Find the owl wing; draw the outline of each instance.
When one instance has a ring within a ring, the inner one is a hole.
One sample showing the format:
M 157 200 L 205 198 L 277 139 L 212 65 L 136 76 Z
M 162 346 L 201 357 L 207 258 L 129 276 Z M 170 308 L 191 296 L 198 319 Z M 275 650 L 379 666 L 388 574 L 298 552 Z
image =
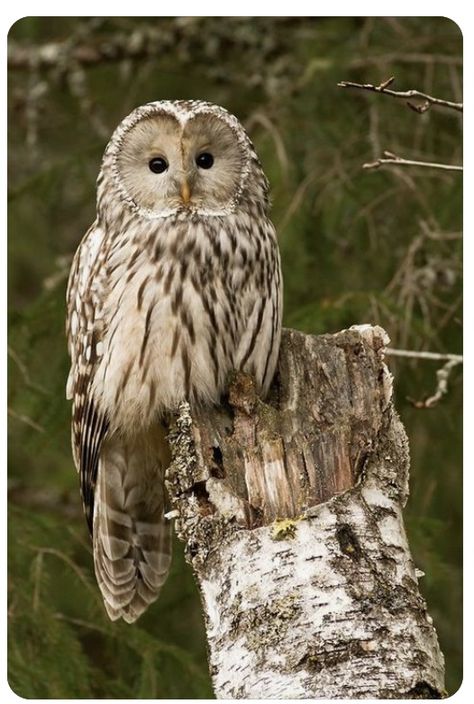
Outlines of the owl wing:
M 84 508 L 89 528 L 92 534 L 94 493 L 97 476 L 100 447 L 107 431 L 107 418 L 95 404 L 92 394 L 92 384 L 98 361 L 102 353 L 102 339 L 103 333 L 101 316 L 104 296 L 104 262 L 105 258 L 104 241 L 104 231 L 95 222 L 83 239 L 74 257 L 69 277 L 66 296 L 67 308 L 66 333 L 71 364 L 66 390 L 66 397 L 73 400 L 72 417 L 72 445 L 75 464 L 80 476 L 80 482 Z
M 242 299 L 245 313 L 243 319 L 244 325 L 237 354 L 237 367 L 253 375 L 265 396 L 273 379 L 279 351 L 282 319 L 282 279 L 279 254 L 275 230 L 271 221 L 267 220 L 256 231 L 256 260 L 250 270 L 251 274 L 246 281 Z

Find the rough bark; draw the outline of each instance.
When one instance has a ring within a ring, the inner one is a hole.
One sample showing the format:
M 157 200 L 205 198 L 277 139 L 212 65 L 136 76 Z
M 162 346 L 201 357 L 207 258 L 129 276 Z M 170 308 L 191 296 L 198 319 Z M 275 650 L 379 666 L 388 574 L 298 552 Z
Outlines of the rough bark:
M 230 383 L 228 400 L 220 407 L 191 414 L 188 404 L 182 405 L 170 435 L 173 459 L 167 478 L 177 531 L 183 541 L 200 589 L 205 616 L 211 673 L 217 698 L 438 698 L 444 695 L 444 664 L 431 618 L 419 592 L 417 572 L 408 547 L 401 513 L 408 494 L 409 453 L 406 435 L 392 404 L 392 379 L 382 359 L 387 336 L 380 327 L 362 326 L 336 334 L 315 337 L 289 330 L 284 331 L 278 371 L 269 397 L 264 404 L 255 394 L 251 378 L 238 373 Z

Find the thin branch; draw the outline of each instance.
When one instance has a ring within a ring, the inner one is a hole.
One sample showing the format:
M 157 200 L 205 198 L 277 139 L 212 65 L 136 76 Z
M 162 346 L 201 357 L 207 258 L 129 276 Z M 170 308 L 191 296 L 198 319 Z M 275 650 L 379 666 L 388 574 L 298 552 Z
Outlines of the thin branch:
M 317 173 L 314 171 L 310 171 L 298 186 L 286 211 L 278 225 L 278 229 L 280 232 L 284 230 L 291 218 L 298 209 L 307 190 L 318 177 Z
M 388 88 L 395 80 L 394 76 L 391 77 L 377 86 L 369 83 L 364 84 L 348 81 L 342 81 L 337 84 L 339 87 L 356 89 L 385 94 L 398 99 L 405 99 L 407 106 L 419 113 L 425 112 L 433 105 L 440 106 L 455 110 L 459 112 L 463 112 L 463 103 L 445 100 L 437 98 L 417 90 L 397 91 Z M 420 105 L 410 102 L 413 98 L 425 101 Z
M 39 432 L 42 433 L 46 432 L 44 427 L 35 422 L 31 418 L 26 415 L 19 413 L 12 408 L 8 406 L 8 414 L 12 417 Z
M 59 550 L 58 549 L 32 545 L 23 543 L 33 550 L 37 551 L 37 554 L 45 554 L 55 556 L 71 568 L 78 577 L 86 589 L 96 601 L 103 602 L 98 592 L 95 588 L 89 581 L 80 567 L 67 555 Z
M 80 619 L 70 617 L 60 612 L 54 613 L 54 617 L 59 620 L 88 629 L 96 631 L 105 635 L 108 635 L 109 632 L 104 628 L 94 623 Z
M 459 231 L 447 232 L 442 232 L 434 231 L 426 221 L 420 218 L 419 224 L 423 234 L 425 236 L 429 239 L 437 241 L 445 241 L 458 240 L 462 239 L 463 233 Z
M 27 386 L 44 394 L 48 394 L 48 391 L 38 383 L 32 381 L 30 376 L 26 365 L 21 359 L 16 351 L 10 346 L 8 346 L 7 349 L 8 356 L 10 356 L 17 366 Z
M 461 305 L 463 300 L 463 294 L 461 293 L 456 299 L 451 306 L 448 307 L 445 313 L 441 319 L 438 323 L 436 327 L 436 332 L 438 333 L 448 324 L 455 314 L 457 310 Z
M 437 353 L 426 351 L 416 351 L 390 348 L 385 349 L 385 355 L 392 356 L 419 359 L 437 361 L 451 361 L 457 364 L 463 363 L 463 356 L 461 355 L 445 353 Z
M 423 400 L 418 401 L 408 397 L 408 399 L 415 408 L 420 409 L 431 408 L 438 404 L 442 397 L 448 393 L 448 382 L 450 374 L 453 368 L 461 362 L 455 360 L 451 360 L 445 363 L 436 373 L 437 383 L 435 393 Z
M 416 409 L 423 409 L 432 408 L 437 405 L 440 401 L 448 392 L 448 383 L 451 372 L 458 365 L 463 363 L 463 355 L 436 353 L 424 351 L 416 351 L 387 348 L 384 352 L 390 356 L 394 356 L 417 359 L 436 361 L 443 361 L 446 363 L 436 371 L 437 385 L 434 393 L 430 396 L 422 400 L 416 400 L 408 396 L 407 399 Z
M 283 178 L 286 182 L 288 181 L 289 161 L 285 145 L 281 133 L 264 111 L 260 110 L 252 114 L 246 122 L 245 126 L 248 132 L 251 132 L 254 126 L 258 124 L 266 130 L 274 142 L 275 150 L 281 168 L 280 171 Z
M 388 151 L 383 151 L 384 156 L 383 158 L 379 158 L 372 162 L 364 163 L 363 166 L 364 169 L 376 169 L 384 165 L 411 166 L 429 168 L 447 171 L 463 172 L 463 167 L 459 165 L 452 165 L 448 164 L 409 160 L 398 156 Z

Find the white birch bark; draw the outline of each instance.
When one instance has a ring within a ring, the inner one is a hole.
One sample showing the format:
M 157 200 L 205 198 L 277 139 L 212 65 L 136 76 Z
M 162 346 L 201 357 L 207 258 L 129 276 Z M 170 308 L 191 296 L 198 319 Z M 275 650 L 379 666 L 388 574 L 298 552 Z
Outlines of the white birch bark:
M 277 378 L 266 404 L 256 398 L 250 378 L 238 374 L 230 386 L 229 404 L 192 417 L 186 404 L 182 406 L 170 439 L 174 459 L 167 478 L 178 534 L 184 540 L 202 597 L 214 689 L 217 698 L 438 698 L 444 695 L 444 663 L 433 624 L 418 588 L 417 574 L 407 541 L 401 512 L 407 497 L 409 455 L 405 432 L 392 405 L 391 377 L 382 359 L 387 337 L 382 329 L 364 326 L 329 336 L 313 337 L 290 331 L 284 333 Z

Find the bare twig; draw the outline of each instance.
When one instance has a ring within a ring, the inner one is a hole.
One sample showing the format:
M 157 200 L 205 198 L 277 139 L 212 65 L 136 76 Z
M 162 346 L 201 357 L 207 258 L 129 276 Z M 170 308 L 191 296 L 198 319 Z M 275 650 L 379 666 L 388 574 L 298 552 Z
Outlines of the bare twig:
M 397 91 L 388 88 L 396 79 L 392 76 L 380 84 L 376 85 L 368 83 L 364 84 L 348 81 L 342 81 L 337 84 L 340 87 L 357 89 L 366 91 L 386 94 L 398 99 L 405 99 L 407 106 L 419 113 L 425 112 L 433 105 L 440 106 L 463 112 L 463 103 L 445 100 L 437 98 L 417 90 Z M 411 102 L 412 98 L 424 100 L 421 105 Z
M 10 346 L 8 346 L 7 349 L 8 354 L 15 363 L 23 377 L 25 382 L 27 386 L 44 394 L 48 394 L 48 391 L 38 383 L 32 381 L 27 368 L 24 362 L 20 358 L 16 351 Z
M 257 125 L 259 125 L 265 129 L 272 139 L 274 143 L 276 155 L 280 164 L 282 177 L 286 181 L 288 181 L 289 165 L 289 160 L 283 138 L 279 130 L 262 109 L 253 113 L 246 122 L 245 126 L 249 133 Z
M 463 363 L 463 356 L 454 354 L 444 353 L 437 353 L 426 351 L 415 351 L 391 348 L 387 348 L 385 351 L 386 355 L 392 356 L 437 361 L 451 361 L 456 364 Z
M 280 232 L 284 230 L 291 218 L 298 209 L 304 197 L 307 190 L 318 177 L 316 172 L 310 171 L 298 186 L 293 196 L 289 206 L 281 220 L 278 224 L 278 228 Z
M 442 397 L 448 393 L 448 382 L 450 374 L 453 368 L 461 362 L 454 360 L 450 360 L 436 372 L 437 382 L 437 386 L 435 392 L 429 397 L 423 400 L 418 401 L 408 397 L 408 399 L 416 409 L 420 409 L 431 408 L 438 404 Z
M 43 433 L 45 432 L 45 428 L 34 421 L 29 417 L 23 414 L 17 412 L 9 406 L 8 413 L 10 416 L 34 429 L 39 432 Z
M 438 322 L 436 328 L 436 332 L 438 333 L 451 321 L 458 309 L 462 303 L 463 297 L 462 292 L 449 307 L 448 305 L 445 313 L 442 318 Z
M 463 167 L 459 165 L 456 165 L 410 160 L 400 157 L 388 151 L 383 151 L 384 156 L 383 158 L 379 158 L 372 162 L 364 163 L 363 166 L 364 169 L 375 169 L 385 165 L 408 166 L 420 167 L 451 171 L 462 172 Z
M 78 565 L 67 555 L 58 549 L 22 543 L 39 554 L 51 555 L 56 557 L 71 568 L 71 570 L 75 573 L 86 589 L 96 601 L 103 602 L 96 588 L 92 585 L 79 565 Z
M 80 619 L 70 617 L 60 612 L 56 612 L 54 615 L 55 618 L 62 621 L 88 629 L 96 631 L 103 634 L 108 635 L 108 630 L 94 623 Z
M 422 400 L 416 400 L 408 396 L 407 399 L 415 408 L 420 409 L 432 408 L 437 405 L 442 398 L 447 394 L 449 377 L 453 368 L 463 363 L 463 356 L 454 354 L 432 353 L 434 352 L 404 350 L 389 348 L 385 350 L 387 355 L 416 359 L 439 361 L 443 361 L 446 363 L 436 371 L 437 385 L 434 393 L 430 396 Z
M 436 339 L 439 332 L 451 320 L 462 301 L 462 294 L 456 297 L 454 303 L 443 302 L 438 295 L 440 290 L 452 289 L 461 276 L 461 265 L 458 259 L 458 253 L 451 243 L 461 237 L 461 232 L 443 232 L 435 219 L 419 220 L 421 232 L 411 241 L 392 278 L 383 291 L 382 296 L 391 298 L 399 311 L 405 312 L 397 318 L 392 318 L 389 310 L 382 311 L 386 320 L 390 320 L 390 327 L 398 339 L 400 348 L 410 348 L 409 337 L 412 331 L 410 327 L 414 304 L 418 304 L 423 316 L 423 320 L 429 344 L 441 345 L 441 341 Z M 440 318 L 440 308 L 443 312 Z
M 445 241 L 458 240 L 462 239 L 463 233 L 459 231 L 448 232 L 444 232 L 434 231 L 426 221 L 420 218 L 419 224 L 422 231 L 423 235 L 429 239 L 437 241 Z

